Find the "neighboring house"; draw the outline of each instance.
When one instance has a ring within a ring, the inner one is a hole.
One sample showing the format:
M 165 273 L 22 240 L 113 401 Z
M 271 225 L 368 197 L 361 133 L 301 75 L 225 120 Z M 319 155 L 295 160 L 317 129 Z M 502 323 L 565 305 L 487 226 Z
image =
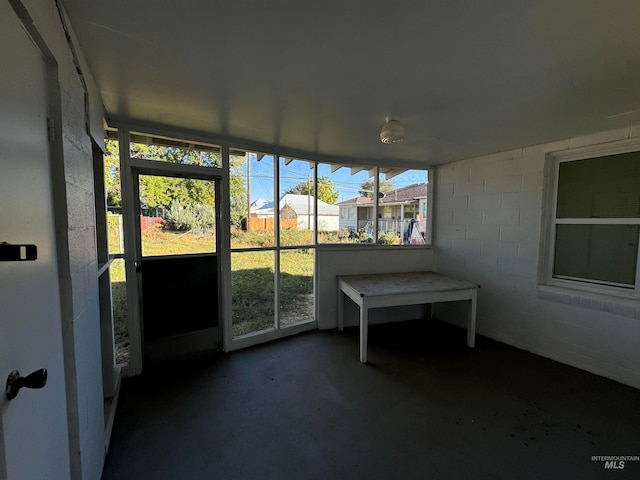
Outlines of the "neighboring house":
M 260 198 L 250 204 L 250 212 L 251 214 L 255 214 L 257 210 L 261 209 L 263 207 L 267 204 L 269 203 L 266 199 Z
M 338 203 L 339 211 L 339 228 L 354 232 L 366 228 L 367 222 L 372 220 L 373 216 L 373 202 L 371 197 L 356 197 Z
M 293 194 L 284 194 L 279 201 L 279 211 L 283 211 L 286 206 L 288 211 L 285 216 L 289 218 L 294 217 L 297 219 L 297 226 L 298 230 L 306 230 L 314 226 L 314 206 L 313 197 L 305 195 Z M 336 205 L 331 205 L 318 199 L 317 209 L 318 211 L 318 231 L 337 231 L 339 227 L 339 207 Z M 273 219 L 274 215 L 274 202 L 267 202 L 262 199 L 258 199 L 251 206 L 251 214 L 253 218 L 264 219 Z
M 378 214 L 379 223 L 378 227 L 380 232 L 386 232 L 393 231 L 399 234 L 405 232 L 408 221 L 414 219 L 419 221 L 422 232 L 424 230 L 427 208 L 427 183 L 419 183 L 395 189 L 388 193 L 379 201 Z M 337 204 L 340 209 L 339 229 L 345 228 L 351 232 L 368 228 L 368 224 L 373 221 L 374 207 L 373 199 L 369 197 L 356 197 Z

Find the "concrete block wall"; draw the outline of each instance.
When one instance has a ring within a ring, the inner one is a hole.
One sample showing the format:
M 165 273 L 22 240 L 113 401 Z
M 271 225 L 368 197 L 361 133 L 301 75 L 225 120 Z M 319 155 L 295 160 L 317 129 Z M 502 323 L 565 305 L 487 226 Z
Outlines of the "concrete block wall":
M 72 27 L 62 8 L 55 0 L 23 0 L 23 4 L 40 36 L 55 60 L 58 83 L 49 94 L 59 97 L 57 111 L 51 112 L 61 133 L 53 150 L 53 163 L 58 173 L 54 180 L 54 194 L 58 199 L 56 205 L 57 241 L 62 247 L 61 272 L 63 323 L 63 339 L 67 397 L 71 476 L 75 479 L 100 479 L 104 460 L 104 424 L 99 307 L 93 179 L 93 163 L 91 139 L 87 131 L 92 132 L 98 145 L 103 145 L 102 118 L 102 107 L 97 89 L 77 43 L 75 60 L 65 34 L 75 38 Z M 85 85 L 91 102 L 89 128 L 85 111 Z M 82 66 L 84 86 L 76 68 L 76 60 Z M 64 25 L 59 13 L 63 13 Z
M 437 271 L 479 284 L 477 333 L 532 352 L 640 388 L 640 306 L 601 300 L 587 295 L 551 294 L 538 287 L 538 270 L 543 212 L 544 167 L 547 153 L 577 147 L 606 144 L 640 136 L 640 128 L 633 126 L 541 145 L 530 146 L 442 165 L 436 169 L 434 240 Z M 460 304 L 437 304 L 433 312 L 442 319 L 464 326 L 465 312 Z

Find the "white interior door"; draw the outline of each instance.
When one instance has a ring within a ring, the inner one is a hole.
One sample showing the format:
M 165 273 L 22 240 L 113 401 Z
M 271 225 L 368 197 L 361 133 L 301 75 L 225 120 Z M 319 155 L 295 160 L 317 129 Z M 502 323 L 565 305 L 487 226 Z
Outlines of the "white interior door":
M 6 0 L 0 0 L 0 154 L 0 241 L 15 244 L 36 244 L 38 258 L 34 261 L 0 262 L 0 381 L 4 387 L 9 372 L 17 369 L 23 377 L 40 368 L 48 369 L 48 382 L 41 390 L 22 388 L 16 398 L 9 400 L 3 391 L 0 395 L 0 479 L 20 479 L 69 478 L 69 453 L 58 275 L 55 244 L 47 128 L 47 75 L 42 55 L 22 26 Z

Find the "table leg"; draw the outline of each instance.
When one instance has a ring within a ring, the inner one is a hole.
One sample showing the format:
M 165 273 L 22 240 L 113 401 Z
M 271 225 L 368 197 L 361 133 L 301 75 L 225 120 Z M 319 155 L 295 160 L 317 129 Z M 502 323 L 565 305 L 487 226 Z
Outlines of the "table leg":
M 476 317 L 476 300 L 475 296 L 469 300 L 468 311 L 467 339 L 467 346 L 473 348 L 475 344 L 475 339 Z
M 360 306 L 360 361 L 363 363 L 367 363 L 367 353 L 368 331 L 368 307 L 364 304 Z
M 341 331 L 343 330 L 344 322 L 344 296 L 345 298 L 344 292 L 340 289 L 342 288 L 338 287 L 338 330 Z

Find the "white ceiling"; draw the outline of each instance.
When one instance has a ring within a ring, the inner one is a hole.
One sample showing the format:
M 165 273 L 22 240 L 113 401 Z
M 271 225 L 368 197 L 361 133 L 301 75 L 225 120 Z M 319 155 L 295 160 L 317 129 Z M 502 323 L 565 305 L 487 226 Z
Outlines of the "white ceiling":
M 101 93 L 108 116 L 121 121 L 160 125 L 227 138 L 274 145 L 335 158 L 377 162 L 404 160 L 435 164 L 640 122 L 640 0 L 457 1 L 453 0 L 270 0 L 63 0 Z M 379 130 L 388 115 L 398 115 L 406 127 L 406 141 L 386 146 L 379 141 Z

